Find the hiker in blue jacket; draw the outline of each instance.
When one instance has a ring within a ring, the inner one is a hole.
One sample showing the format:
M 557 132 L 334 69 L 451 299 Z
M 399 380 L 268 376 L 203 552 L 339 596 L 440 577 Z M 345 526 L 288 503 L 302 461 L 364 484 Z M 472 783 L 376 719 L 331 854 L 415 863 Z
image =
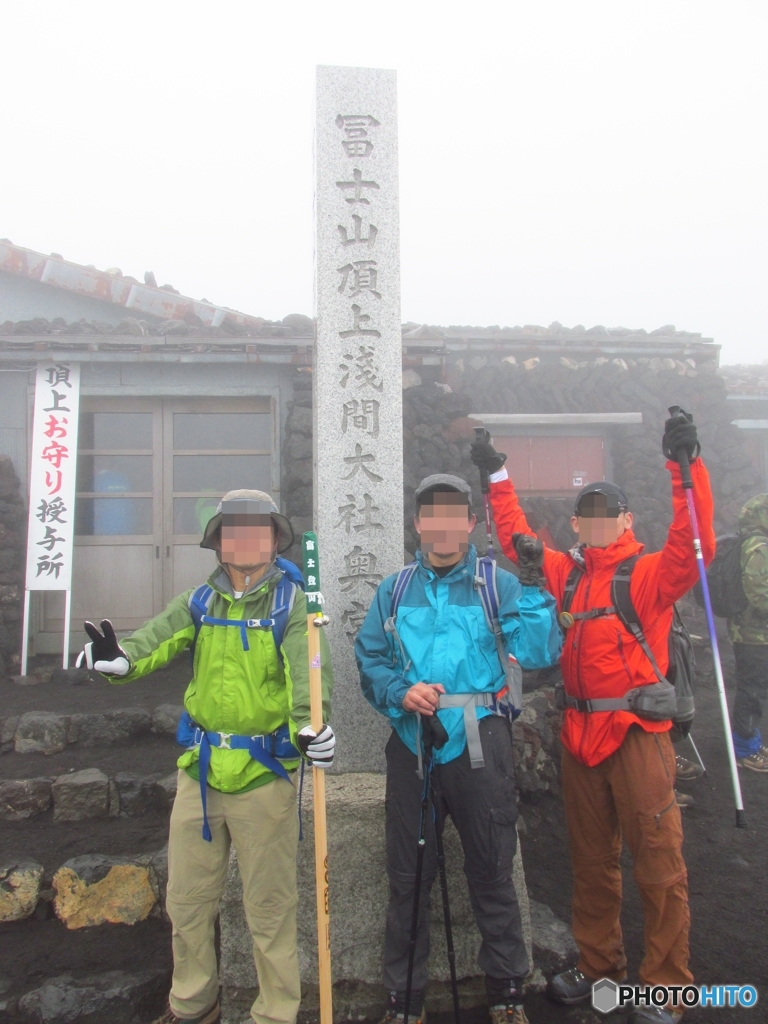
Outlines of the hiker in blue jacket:
M 390 718 L 393 729 L 387 745 L 386 824 L 387 869 L 390 887 L 384 950 L 384 984 L 389 996 L 382 1024 L 393 1024 L 404 1016 L 422 790 L 422 732 L 436 715 L 447 733 L 447 742 L 433 752 L 433 792 L 438 824 L 449 814 L 461 837 L 471 902 L 482 940 L 478 963 L 485 974 L 492 1024 L 528 1024 L 522 1005 L 522 982 L 529 969 L 512 875 L 517 815 L 510 723 L 521 707 L 520 669 L 551 667 L 559 657 L 561 642 L 554 599 L 543 588 L 540 547 L 534 538 L 520 535 L 520 579 L 478 556 L 468 537 L 475 525 L 469 484 L 454 475 L 436 474 L 424 479 L 416 490 L 415 526 L 422 543 L 414 564 L 382 581 L 354 645 L 364 695 L 376 710 Z M 429 894 L 437 869 L 433 819 L 429 816 L 409 1014 L 422 1021 L 429 949 Z

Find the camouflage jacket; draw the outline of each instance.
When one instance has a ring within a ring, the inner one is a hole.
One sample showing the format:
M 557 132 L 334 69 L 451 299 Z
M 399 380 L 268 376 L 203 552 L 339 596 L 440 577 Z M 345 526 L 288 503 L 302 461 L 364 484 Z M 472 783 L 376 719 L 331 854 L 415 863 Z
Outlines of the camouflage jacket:
M 749 644 L 768 644 L 768 493 L 763 493 L 749 500 L 742 509 L 739 518 L 739 531 L 742 539 L 741 556 L 742 582 L 749 605 L 746 610 L 728 622 L 729 636 L 733 642 Z

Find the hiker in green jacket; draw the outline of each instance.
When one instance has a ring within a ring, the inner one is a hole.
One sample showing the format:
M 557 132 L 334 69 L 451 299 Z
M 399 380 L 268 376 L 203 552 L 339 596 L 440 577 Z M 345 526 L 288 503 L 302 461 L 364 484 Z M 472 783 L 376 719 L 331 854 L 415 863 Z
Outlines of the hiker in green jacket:
M 763 740 L 759 727 L 768 691 L 768 492 L 752 497 L 742 508 L 739 519 L 741 579 L 744 593 L 748 603 L 745 609 L 728 622 L 728 632 L 734 647 L 736 666 L 737 690 L 733 709 L 732 730 L 735 752 L 740 766 L 761 773 L 768 773 L 768 744 Z
M 310 727 L 310 712 L 306 600 L 291 564 L 276 558 L 293 542 L 293 529 L 267 493 L 248 489 L 226 493 L 205 530 L 201 546 L 215 550 L 219 564 L 206 584 L 173 599 L 164 612 L 118 643 L 110 621 L 84 624 L 91 639 L 77 661 L 122 684 L 161 668 L 185 648 L 193 647 L 193 677 L 187 689 L 177 739 L 187 748 L 179 759 L 178 789 L 170 821 L 167 909 L 173 928 L 174 971 L 168 1009 L 154 1024 L 215 1024 L 220 1018 L 214 927 L 227 873 L 230 845 L 235 845 L 260 988 L 250 1013 L 255 1024 L 295 1024 L 301 998 L 296 939 L 296 858 L 299 827 L 294 776 L 303 756 L 318 768 L 331 765 L 336 739 L 328 724 L 316 734 Z M 321 631 L 324 722 L 329 720 L 332 674 L 327 643 Z

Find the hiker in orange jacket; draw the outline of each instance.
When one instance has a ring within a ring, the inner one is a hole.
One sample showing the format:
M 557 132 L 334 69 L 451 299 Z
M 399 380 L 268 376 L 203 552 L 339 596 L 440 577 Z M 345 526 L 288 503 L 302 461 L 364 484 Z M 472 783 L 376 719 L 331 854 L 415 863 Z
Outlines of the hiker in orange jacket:
M 643 984 L 688 985 L 693 981 L 689 970 L 687 873 L 682 854 L 682 825 L 674 793 L 675 757 L 669 734 L 671 720 L 653 721 L 626 710 L 592 710 L 590 701 L 623 699 L 630 689 L 659 682 L 646 651 L 616 615 L 612 605 L 612 581 L 617 568 L 628 558 L 639 556 L 631 574 L 630 595 L 661 674 L 669 669 L 668 640 L 674 605 L 698 579 L 691 526 L 676 453 L 684 450 L 689 456 L 704 559 L 707 565 L 714 556 L 713 503 L 708 473 L 700 457 L 695 425 L 683 414 L 666 421 L 662 446 L 672 480 L 673 521 L 663 550 L 645 555 L 632 530 L 633 518 L 626 495 L 618 485 L 607 482 L 589 484 L 578 494 L 571 524 L 580 541 L 568 554 L 545 548 L 529 526 L 504 466 L 505 457 L 484 440 L 472 445 L 472 461 L 490 474 L 490 494 L 499 541 L 505 554 L 516 562 L 519 552 L 537 549 L 548 586 L 561 610 L 569 576 L 574 587 L 561 662 L 567 705 L 562 726 L 562 781 L 573 872 L 573 932 L 581 954 L 577 967 L 555 976 L 549 984 L 552 998 L 569 1005 L 590 999 L 592 982 L 605 976 L 619 983 L 627 975 L 620 923 L 622 835 L 630 850 L 645 916 L 645 955 L 638 974 Z M 631 1021 L 670 1024 L 680 1018 L 672 1008 L 636 1007 Z

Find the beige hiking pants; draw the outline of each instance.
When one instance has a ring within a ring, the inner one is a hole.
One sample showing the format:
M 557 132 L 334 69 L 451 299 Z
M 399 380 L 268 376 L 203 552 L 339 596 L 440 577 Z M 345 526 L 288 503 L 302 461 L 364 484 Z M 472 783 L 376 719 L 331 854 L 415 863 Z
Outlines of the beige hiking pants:
M 301 996 L 296 938 L 296 867 L 298 823 L 295 787 L 281 778 L 243 794 L 224 794 L 209 787 L 207 797 L 211 844 L 202 839 L 202 810 L 199 784 L 181 770 L 170 825 L 167 909 L 171 921 L 174 965 L 170 1002 L 173 1012 L 181 1018 L 194 1018 L 209 1009 L 218 997 L 218 979 L 214 940 L 214 926 L 226 880 L 230 847 L 234 843 L 243 885 L 244 908 L 253 943 L 253 951 L 260 989 L 250 1012 L 256 1024 L 295 1024 Z

